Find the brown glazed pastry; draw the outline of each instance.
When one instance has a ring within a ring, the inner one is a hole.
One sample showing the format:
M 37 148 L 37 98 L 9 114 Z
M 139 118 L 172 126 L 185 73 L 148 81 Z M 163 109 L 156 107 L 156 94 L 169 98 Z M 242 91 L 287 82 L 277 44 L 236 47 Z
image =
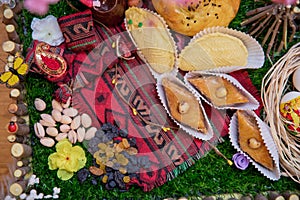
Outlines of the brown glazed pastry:
M 209 27 L 218 26 L 227 26 L 235 16 L 238 11 L 240 3 L 240 0 L 230 0 L 214 1 L 206 0 L 208 1 L 196 0 L 152 0 L 153 5 L 157 12 L 164 18 L 171 29 L 182 34 L 190 36 L 194 35 L 205 28 Z
M 238 142 L 240 146 L 241 150 L 248 154 L 253 160 L 270 170 L 274 170 L 274 164 L 271 156 L 266 146 L 260 133 L 259 126 L 258 128 L 257 122 L 254 116 L 250 116 L 246 111 L 237 110 L 238 126 L 239 140 Z
M 205 120 L 200 106 L 198 101 L 195 97 L 190 91 L 171 80 L 164 78 L 162 81 L 162 85 L 165 93 L 167 104 L 169 111 L 173 118 L 179 122 L 192 128 L 203 133 L 207 133 L 207 129 L 205 125 Z
M 188 77 L 188 81 L 203 95 L 214 105 L 217 106 L 227 106 L 250 102 L 249 101 L 248 98 L 241 93 L 237 87 L 223 77 L 206 75 L 204 76 L 189 78 Z

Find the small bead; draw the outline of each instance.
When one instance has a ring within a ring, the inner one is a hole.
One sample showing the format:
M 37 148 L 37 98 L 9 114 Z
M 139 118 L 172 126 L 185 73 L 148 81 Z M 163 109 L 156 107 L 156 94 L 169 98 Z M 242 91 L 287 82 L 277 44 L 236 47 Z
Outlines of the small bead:
M 140 23 L 139 21 L 138 26 L 140 29 L 143 25 L 143 23 L 141 22 Z

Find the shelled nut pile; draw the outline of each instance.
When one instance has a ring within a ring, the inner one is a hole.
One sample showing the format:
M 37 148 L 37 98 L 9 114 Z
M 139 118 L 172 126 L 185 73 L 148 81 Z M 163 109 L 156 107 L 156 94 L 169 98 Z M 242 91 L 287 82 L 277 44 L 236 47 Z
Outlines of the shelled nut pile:
M 95 135 L 97 128 L 92 126 L 92 120 L 90 116 L 86 113 L 80 114 L 76 108 L 70 107 L 70 103 L 71 99 L 70 98 L 66 104 L 60 103 L 53 99 L 52 102 L 52 109 L 51 114 L 43 113 L 40 115 L 41 119 L 34 124 L 34 128 L 35 134 L 40 140 L 41 144 L 47 147 L 51 147 L 55 145 L 55 141 L 59 141 L 63 139 L 68 138 L 70 142 L 74 144 L 78 141 L 79 142 L 83 142 L 84 140 L 88 140 L 92 139 Z M 35 108 L 40 111 L 43 111 L 46 106 L 45 102 L 41 99 L 37 98 L 35 101 Z

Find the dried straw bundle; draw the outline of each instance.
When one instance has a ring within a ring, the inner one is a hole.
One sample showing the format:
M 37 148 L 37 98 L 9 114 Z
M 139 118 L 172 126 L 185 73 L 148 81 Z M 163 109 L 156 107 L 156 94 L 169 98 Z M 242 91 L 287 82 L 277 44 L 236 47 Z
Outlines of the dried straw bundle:
M 283 171 L 282 175 L 291 177 L 294 181 L 300 183 L 300 137 L 290 134 L 285 127 L 285 123 L 291 123 L 286 121 L 281 117 L 279 106 L 280 106 L 280 101 L 284 93 L 288 90 L 289 86 L 289 78 L 293 73 L 296 69 L 300 68 L 300 42 L 291 48 L 283 57 L 274 64 L 265 76 L 263 80 L 261 89 L 262 93 L 262 98 L 266 115 L 265 121 L 270 125 L 271 129 L 271 133 L 276 144 L 278 148 L 280 159 L 280 165 Z

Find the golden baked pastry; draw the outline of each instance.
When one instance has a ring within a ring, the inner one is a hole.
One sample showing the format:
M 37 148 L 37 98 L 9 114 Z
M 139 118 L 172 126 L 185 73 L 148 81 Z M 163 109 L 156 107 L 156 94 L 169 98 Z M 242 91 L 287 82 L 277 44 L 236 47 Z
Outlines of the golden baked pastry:
M 164 21 L 157 15 L 151 12 L 141 8 L 134 7 L 130 7 L 125 13 L 126 18 L 127 22 L 127 28 L 136 44 L 138 48 L 142 53 L 144 57 L 147 61 L 151 68 L 158 73 L 163 73 L 171 71 L 174 67 L 176 54 L 176 50 L 175 43 L 167 29 Z
M 162 79 L 162 84 L 165 94 L 167 103 L 170 113 L 175 120 L 194 129 L 203 133 L 207 133 L 207 129 L 205 125 L 205 122 L 201 107 L 200 106 L 198 101 L 195 97 L 190 91 L 176 83 L 166 78 Z
M 241 150 L 248 154 L 253 160 L 270 170 L 274 170 L 274 164 L 271 156 L 265 144 L 261 135 L 260 136 L 260 131 L 256 121 L 255 117 L 251 116 L 245 111 L 238 110 L 237 112 L 238 124 L 239 141 L 238 142 L 240 146 Z
M 179 68 L 184 71 L 203 70 L 215 69 L 215 68 L 231 66 L 246 66 L 248 61 L 248 51 L 246 47 L 242 41 L 238 38 L 227 34 L 217 32 L 213 33 L 207 34 L 195 40 L 182 50 L 179 56 Z
M 214 1 L 184 0 L 152 0 L 153 5 L 157 12 L 164 18 L 171 29 L 182 34 L 190 36 L 194 35 L 205 28 L 209 27 L 218 26 L 227 26 L 236 15 L 238 11 L 240 3 L 240 0 L 230 0 Z
M 195 77 L 191 78 L 188 78 L 188 81 L 204 96 L 214 105 L 217 106 L 227 106 L 245 103 L 249 102 L 248 98 L 240 92 L 238 88 L 230 82 L 223 77 L 206 75 L 204 76 Z

